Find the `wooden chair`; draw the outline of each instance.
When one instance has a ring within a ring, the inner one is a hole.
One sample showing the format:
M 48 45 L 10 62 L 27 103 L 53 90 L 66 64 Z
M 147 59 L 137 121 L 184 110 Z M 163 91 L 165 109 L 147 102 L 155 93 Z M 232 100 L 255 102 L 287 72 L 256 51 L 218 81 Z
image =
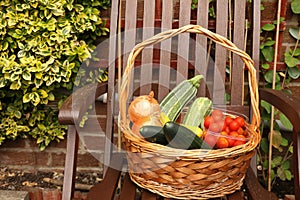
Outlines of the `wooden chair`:
M 122 61 L 121 66 L 125 68 L 128 55 L 135 44 L 148 38 L 161 31 L 181 27 L 188 24 L 198 24 L 219 34 L 229 38 L 241 49 L 245 49 L 245 34 L 251 42 L 250 48 L 258 76 L 259 62 L 260 0 L 254 1 L 246 10 L 246 0 L 234 0 L 231 9 L 227 1 L 216 1 L 216 20 L 210 20 L 208 16 L 209 0 L 199 0 L 197 10 L 191 12 L 190 0 L 175 1 L 171 0 L 144 0 L 143 12 L 136 9 L 142 1 L 134 0 L 121 1 L 117 0 L 112 0 L 110 24 L 108 83 L 87 85 L 73 92 L 71 96 L 65 101 L 60 110 L 59 115 L 60 122 L 69 126 L 67 138 L 67 151 L 65 165 L 63 192 L 63 200 L 71 199 L 73 194 L 75 180 L 79 138 L 78 133 L 78 125 L 89 106 L 96 103 L 107 108 L 106 115 L 106 125 L 105 134 L 108 139 L 104 148 L 104 158 L 103 163 L 111 163 L 104 167 L 104 174 L 103 181 L 92 188 L 88 195 L 88 199 L 114 199 L 116 194 L 120 199 L 135 199 L 138 194 L 143 199 L 156 199 L 157 195 L 142 189 L 137 190 L 137 186 L 131 182 L 127 173 L 123 176 L 122 169 L 126 164 L 125 153 L 118 153 L 109 141 L 113 141 L 116 125 L 116 118 L 118 105 L 115 101 L 116 97 L 117 80 L 116 71 L 118 58 L 117 51 L 119 45 L 117 36 L 119 25 L 124 28 L 124 34 L 122 38 Z M 244 75 L 243 63 L 236 55 L 232 55 L 229 64 L 227 59 L 226 50 L 218 45 L 213 45 L 204 37 L 191 35 L 200 46 L 192 46 L 188 48 L 189 42 L 189 37 L 185 35 L 180 35 L 174 42 L 168 41 L 162 42 L 159 48 L 147 48 L 143 52 L 140 60 L 136 61 L 137 69 L 134 76 L 138 81 L 134 82 L 133 95 L 148 94 L 150 90 L 155 90 L 156 96 L 159 101 L 169 92 L 168 88 L 160 86 L 169 84 L 169 77 L 170 71 L 158 66 L 170 66 L 175 69 L 182 75 L 173 80 L 173 85 L 192 74 L 199 73 L 207 77 L 206 84 L 201 84 L 198 95 L 205 96 L 210 95 L 214 100 L 214 104 L 222 104 L 224 97 L 224 93 L 211 92 L 216 90 L 217 86 L 226 84 L 226 90 L 229 89 L 230 101 L 226 108 L 248 115 L 250 114 L 250 105 L 243 102 L 248 99 L 244 95 Z M 288 95 L 273 90 L 261 90 L 261 98 L 276 106 L 290 118 L 294 126 L 294 168 L 295 184 L 296 198 L 300 198 L 299 189 L 299 161 L 298 157 L 300 145 L 299 133 L 300 109 L 299 101 Z M 273 194 L 266 191 L 259 185 L 255 175 L 255 162 L 247 173 L 245 180 L 245 186 L 251 199 L 277 199 Z M 231 199 L 243 199 L 244 191 L 238 191 L 228 197 Z M 107 92 L 107 104 L 95 101 L 98 97 Z M 212 47 L 214 65 L 207 61 L 207 57 L 210 47 Z M 209 80 L 208 76 L 213 65 L 219 70 L 220 74 L 215 73 Z M 174 43 L 178 44 L 177 55 L 171 54 Z M 229 79 L 225 69 L 227 64 L 232 65 Z M 196 69 L 192 66 L 204 66 L 206 62 L 210 67 L 208 71 L 202 67 Z M 246 17 L 251 25 L 250 30 L 246 29 Z M 153 77 L 157 78 L 157 84 L 149 84 Z M 120 191 L 116 192 L 120 179 L 122 187 Z M 136 32 L 137 28 L 142 28 L 143 32 Z M 154 67 L 153 72 L 150 66 Z

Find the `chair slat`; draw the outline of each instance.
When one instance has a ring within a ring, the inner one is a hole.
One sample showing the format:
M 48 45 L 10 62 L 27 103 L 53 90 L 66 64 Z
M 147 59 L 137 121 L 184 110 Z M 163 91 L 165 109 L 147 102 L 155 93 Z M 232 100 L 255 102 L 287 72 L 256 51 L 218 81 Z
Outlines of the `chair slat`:
M 231 79 L 231 104 L 234 105 L 243 105 L 244 97 L 244 87 L 240 87 L 244 85 L 244 64 L 243 62 L 237 54 L 233 54 L 233 61 L 231 77 L 235 77 Z M 246 0 L 236 0 L 234 6 L 234 22 L 233 41 L 237 47 L 243 50 L 244 49 L 245 37 L 245 18 L 246 4 Z
M 142 191 L 141 200 L 156 200 L 157 198 L 157 194 L 151 193 L 151 192 L 147 190 L 144 190 Z
M 68 168 L 68 170 L 64 172 L 63 192 L 62 197 L 64 199 L 71 199 L 74 193 L 75 184 L 76 172 L 77 160 L 78 150 L 79 138 L 78 134 L 74 125 L 69 125 L 68 127 L 67 142 L 67 148 L 65 164 L 65 168 Z
M 153 48 L 154 47 L 150 46 L 143 50 L 142 55 L 142 61 L 140 79 L 140 94 L 148 94 L 151 90 L 152 72 L 153 49 Z M 144 7 L 143 28 L 143 41 L 153 36 L 154 35 L 154 31 L 155 11 L 155 1 L 153 0 L 145 0 L 144 3 Z
M 127 0 L 125 6 L 126 6 L 125 11 L 125 17 L 124 36 L 124 41 L 123 56 L 123 70 L 125 69 L 127 62 L 129 54 L 135 45 L 136 41 L 136 34 L 137 36 L 136 30 L 137 10 L 137 0 Z M 129 94 L 132 94 L 133 92 L 133 80 L 129 91 Z M 131 76 L 132 77 L 136 76 L 135 75 L 133 69 Z M 130 96 L 128 100 L 129 102 L 130 100 Z M 135 78 L 131 79 L 134 80 L 134 79 Z
M 163 98 L 169 91 L 170 74 L 170 70 L 169 65 L 170 67 L 171 53 L 171 39 L 170 39 L 162 42 L 161 41 L 160 54 L 160 63 L 159 82 L 158 99 L 160 102 Z M 172 25 L 173 13 L 168 10 L 173 7 L 173 0 L 163 0 L 162 3 L 162 19 L 161 26 L 162 30 L 167 30 L 172 29 Z
M 252 49 L 252 58 L 254 62 L 254 67 L 256 68 L 257 72 L 257 77 L 259 77 L 259 57 L 260 51 L 257 51 L 261 48 L 259 48 L 260 44 L 260 23 L 261 19 L 260 12 L 261 1 L 259 0 L 257 0 L 253 2 L 253 27 Z
M 136 32 L 135 27 L 136 29 L 137 10 L 137 0 L 129 0 L 131 1 L 126 1 L 125 18 L 124 37 L 124 41 L 126 41 L 124 44 L 124 58 L 123 63 L 124 61 L 124 66 L 126 66 L 128 55 L 135 45 L 136 39 Z
M 87 200 L 90 200 L 99 199 L 101 194 L 101 199 L 114 199 L 115 194 L 118 186 L 118 181 L 120 180 L 121 172 L 122 167 L 124 164 L 125 155 L 122 153 L 117 153 L 113 155 L 111 160 L 110 167 L 108 167 L 107 172 L 104 178 L 101 182 L 94 185 L 90 190 L 87 197 Z
M 195 66 L 196 74 L 201 74 L 205 77 L 206 77 L 207 71 L 207 56 L 209 56 L 207 50 L 207 37 L 200 35 L 196 35 L 195 59 Z M 198 0 L 197 20 L 197 24 L 205 28 L 208 28 L 208 14 L 207 12 L 209 8 L 209 0 Z M 197 95 L 203 96 L 207 95 L 206 94 L 205 80 L 204 79 L 201 83 L 199 90 L 199 94 Z
M 119 1 L 117 0 L 112 0 L 111 11 L 110 35 L 109 44 L 109 49 L 112 51 L 109 51 L 109 56 L 108 61 L 109 59 L 108 74 L 108 82 L 107 103 L 107 117 L 106 121 L 107 127 L 113 127 L 113 115 L 110 114 L 114 112 L 114 106 L 115 84 L 114 85 L 115 77 L 115 71 L 116 63 L 117 54 L 116 56 L 117 42 L 117 35 L 118 23 L 117 18 L 118 20 L 119 6 Z M 105 154 L 104 155 L 104 163 L 110 163 L 111 153 L 112 153 L 111 142 L 105 142 L 105 149 L 107 153 Z M 109 139 L 106 141 L 111 141 L 113 138 L 112 129 L 106 129 L 106 137 Z M 105 165 L 104 169 L 104 173 L 106 172 L 107 168 Z
M 224 104 L 225 94 L 225 76 L 226 62 L 227 54 L 226 49 L 217 44 L 216 43 L 215 58 L 215 63 L 213 85 L 213 95 L 212 99 L 214 104 Z M 217 33 L 225 37 L 227 37 L 228 25 L 228 2 L 227 0 L 223 0 L 221 1 L 217 1 L 216 4 L 216 33 Z
M 180 34 L 178 37 L 178 43 L 177 62 L 177 83 L 179 83 L 186 79 L 188 76 L 188 68 L 189 52 L 189 48 L 186 47 L 189 43 L 189 34 L 183 33 L 185 34 Z M 191 9 L 191 4 L 188 4 L 184 1 L 180 1 L 179 22 L 179 27 L 181 27 L 190 23 Z
M 124 178 L 124 182 L 122 187 L 121 192 L 119 196 L 120 197 L 119 200 L 122 200 L 135 199 L 136 191 L 136 185 L 131 181 L 128 173 L 127 172 Z

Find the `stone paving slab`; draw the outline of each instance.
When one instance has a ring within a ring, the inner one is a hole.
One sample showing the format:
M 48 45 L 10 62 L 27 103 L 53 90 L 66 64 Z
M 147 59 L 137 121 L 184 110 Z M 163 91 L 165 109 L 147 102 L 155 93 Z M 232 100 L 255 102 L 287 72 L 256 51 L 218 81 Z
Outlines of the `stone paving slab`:
M 4 190 L 0 190 L 0 200 L 29 200 L 29 193 L 25 191 L 18 191 Z

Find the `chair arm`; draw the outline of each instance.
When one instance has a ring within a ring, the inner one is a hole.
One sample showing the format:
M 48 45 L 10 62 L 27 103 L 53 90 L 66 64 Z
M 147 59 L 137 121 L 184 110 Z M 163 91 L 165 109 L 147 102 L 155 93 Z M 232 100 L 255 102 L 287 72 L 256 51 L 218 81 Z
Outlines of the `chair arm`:
M 285 93 L 281 91 L 274 90 L 268 89 L 261 89 L 260 92 L 260 98 L 267 101 L 269 103 L 274 106 L 287 116 L 288 120 L 289 119 L 293 126 L 293 150 L 294 150 L 293 154 L 294 182 L 295 188 L 294 188 L 296 200 L 300 198 L 300 161 L 299 157 L 300 153 L 300 99 L 299 99 L 294 96 L 290 94 Z
M 300 132 L 300 99 L 297 98 L 292 95 L 278 90 L 266 89 L 260 89 L 260 97 L 261 99 L 266 101 L 278 109 L 287 116 L 287 117 L 291 122 L 293 124 L 293 128 L 296 132 Z
M 58 118 L 58 119 L 61 124 L 68 125 L 75 125 L 75 124 L 80 122 L 81 119 L 84 114 L 88 109 L 88 108 L 96 99 L 98 97 L 106 92 L 107 92 L 107 83 L 93 83 L 95 84 L 90 84 L 78 89 L 71 94 L 63 103 L 59 111 Z

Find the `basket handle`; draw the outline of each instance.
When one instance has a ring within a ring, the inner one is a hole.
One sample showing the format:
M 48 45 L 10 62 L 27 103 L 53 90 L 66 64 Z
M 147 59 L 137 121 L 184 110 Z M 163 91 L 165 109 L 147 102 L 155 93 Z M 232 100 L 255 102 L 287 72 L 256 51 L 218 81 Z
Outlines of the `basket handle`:
M 126 103 L 128 99 L 129 87 L 131 80 L 131 71 L 133 67 L 136 58 L 145 47 L 156 44 L 185 32 L 190 33 L 202 34 L 210 39 L 216 43 L 224 47 L 234 53 L 240 56 L 249 72 L 249 88 L 251 100 L 252 116 L 253 114 L 251 124 L 254 129 L 258 128 L 260 123 L 259 100 L 258 87 L 256 76 L 256 70 L 254 67 L 254 63 L 250 56 L 247 53 L 240 49 L 228 39 L 218 34 L 212 32 L 198 25 L 187 25 L 180 28 L 168 30 L 155 35 L 152 37 L 136 45 L 132 50 L 129 55 L 127 63 L 121 82 L 119 105 L 120 107 L 120 123 L 126 123 Z

